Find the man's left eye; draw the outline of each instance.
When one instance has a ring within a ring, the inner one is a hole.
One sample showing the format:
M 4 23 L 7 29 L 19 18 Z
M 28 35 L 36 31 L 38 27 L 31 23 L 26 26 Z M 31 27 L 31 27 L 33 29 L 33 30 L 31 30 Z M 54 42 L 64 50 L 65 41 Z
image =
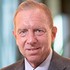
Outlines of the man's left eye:
M 40 29 L 36 29 L 35 31 L 35 35 L 40 36 L 44 34 L 46 32 L 44 30 Z

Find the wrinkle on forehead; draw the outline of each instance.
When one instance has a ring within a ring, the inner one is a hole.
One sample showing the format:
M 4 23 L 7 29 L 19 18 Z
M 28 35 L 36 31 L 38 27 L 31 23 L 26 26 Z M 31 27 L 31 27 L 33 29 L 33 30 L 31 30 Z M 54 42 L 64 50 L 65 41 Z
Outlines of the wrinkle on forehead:
M 31 21 L 34 21 L 38 23 L 38 21 L 43 23 L 47 21 L 49 21 L 48 15 L 47 13 L 47 17 L 45 14 L 42 10 L 36 9 L 33 10 L 33 9 L 29 10 L 23 10 L 18 13 L 16 17 L 17 17 L 18 21 L 19 19 L 22 20 L 25 22 L 30 22 L 31 24 Z M 22 21 L 18 22 L 21 23 L 21 22 Z M 20 19 L 20 18 L 21 18 L 22 19 Z M 17 22 L 17 21 L 16 20 L 16 22 Z

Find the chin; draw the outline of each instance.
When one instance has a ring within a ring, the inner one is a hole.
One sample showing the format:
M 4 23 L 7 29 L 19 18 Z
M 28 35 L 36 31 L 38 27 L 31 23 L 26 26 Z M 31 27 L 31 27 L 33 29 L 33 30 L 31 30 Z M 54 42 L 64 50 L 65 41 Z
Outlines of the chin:
M 36 62 L 40 61 L 41 57 L 37 56 L 31 56 L 26 59 L 31 62 Z

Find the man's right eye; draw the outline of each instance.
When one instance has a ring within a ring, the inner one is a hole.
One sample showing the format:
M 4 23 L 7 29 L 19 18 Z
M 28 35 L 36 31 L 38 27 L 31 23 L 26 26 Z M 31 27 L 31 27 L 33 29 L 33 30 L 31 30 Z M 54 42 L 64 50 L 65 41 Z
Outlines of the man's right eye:
M 22 37 L 26 36 L 28 30 L 26 29 L 21 30 L 19 31 L 19 35 Z

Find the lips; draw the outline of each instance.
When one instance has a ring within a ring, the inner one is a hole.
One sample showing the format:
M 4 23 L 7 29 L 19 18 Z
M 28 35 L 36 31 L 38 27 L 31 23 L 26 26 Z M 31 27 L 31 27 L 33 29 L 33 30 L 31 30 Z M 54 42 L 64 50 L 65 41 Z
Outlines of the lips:
M 37 48 L 29 48 L 26 50 L 37 50 L 41 48 L 39 47 Z
M 39 51 L 41 50 L 41 47 L 28 47 L 27 46 L 26 51 L 29 56 L 34 56 L 34 57 L 38 55 L 39 55 Z

